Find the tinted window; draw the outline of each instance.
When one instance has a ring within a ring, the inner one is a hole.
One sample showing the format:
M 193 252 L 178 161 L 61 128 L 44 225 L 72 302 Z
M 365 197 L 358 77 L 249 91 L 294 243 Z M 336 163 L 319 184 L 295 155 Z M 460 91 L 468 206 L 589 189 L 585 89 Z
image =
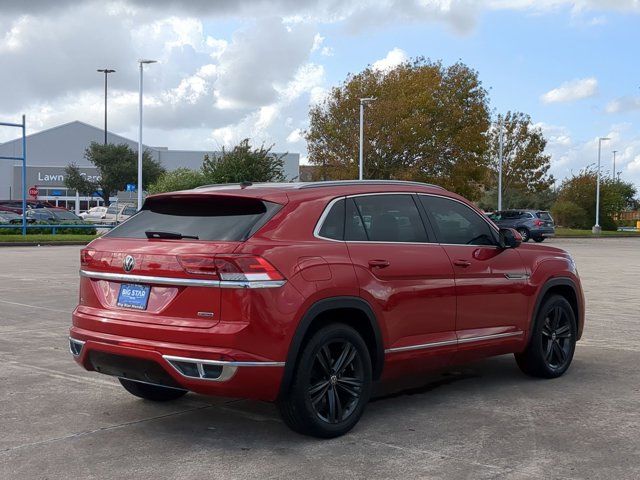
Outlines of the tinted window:
M 492 229 L 484 219 L 470 208 L 459 202 L 440 197 L 420 196 L 421 201 L 426 209 L 430 214 L 440 242 L 450 244 L 495 245 Z
M 357 197 L 354 199 L 369 241 L 392 242 L 427 242 L 427 236 L 425 228 L 413 198 L 409 195 L 374 195 Z
M 343 240 L 344 236 L 345 210 L 345 200 L 340 200 L 333 204 L 333 205 L 325 218 L 319 233 L 321 237 L 339 240 Z
M 56 210 L 55 212 L 55 216 L 60 219 L 65 220 L 80 220 L 80 218 L 73 213 L 69 211 L 65 210 Z
M 130 216 L 135 214 L 137 210 L 136 209 L 135 207 L 131 206 L 126 206 L 121 214 Z
M 276 213 L 280 206 L 274 203 L 251 198 L 216 196 L 189 198 L 162 197 L 146 200 L 142 210 L 103 236 L 105 237 L 146 238 L 146 231 L 178 233 L 187 236 L 195 236 L 200 240 L 241 241 L 246 239 Z
M 545 221 L 547 221 L 552 222 L 553 220 L 551 216 L 548 212 L 542 211 L 536 213 L 537 217 Z
M 362 218 L 353 199 L 350 198 L 346 200 L 345 227 L 345 240 L 350 241 L 367 241 L 367 236 Z
M 107 214 L 114 215 L 117 213 L 118 209 L 118 208 L 117 204 L 111 204 L 108 208 L 107 210 Z

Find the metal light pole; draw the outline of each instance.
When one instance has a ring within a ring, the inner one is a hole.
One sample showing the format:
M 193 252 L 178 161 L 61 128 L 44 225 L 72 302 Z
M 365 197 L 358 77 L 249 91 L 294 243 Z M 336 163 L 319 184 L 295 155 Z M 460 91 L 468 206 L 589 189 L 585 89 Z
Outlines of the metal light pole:
M 502 211 L 502 181 L 503 159 L 503 120 L 501 116 L 499 118 L 499 165 L 498 188 L 498 211 Z
M 613 150 L 613 173 L 612 177 L 615 182 L 616 179 L 616 155 L 618 151 L 617 150 Z
M 137 187 L 137 207 L 139 211 L 141 209 L 143 200 L 142 185 L 143 173 L 142 175 L 143 153 L 142 133 L 143 119 L 143 68 L 144 64 L 149 64 L 156 63 L 156 60 L 142 59 L 138 60 L 140 73 L 139 82 L 139 126 L 138 149 L 138 164 Z
M 364 122 L 364 107 L 366 103 L 377 99 L 374 97 L 369 97 L 365 98 L 360 98 L 360 110 L 359 133 L 359 180 L 363 180 L 363 144 L 364 140 L 363 136 Z
M 601 234 L 601 228 L 599 224 L 600 193 L 600 181 L 601 159 L 601 145 L 602 141 L 610 140 L 608 137 L 599 137 L 598 142 L 598 162 L 597 173 L 596 196 L 596 205 L 595 220 L 595 224 L 592 229 L 592 234 Z
M 108 78 L 108 74 L 116 72 L 114 71 L 116 70 L 104 68 L 106 69 L 98 69 L 97 72 L 104 73 L 104 144 L 107 145 L 107 94 Z

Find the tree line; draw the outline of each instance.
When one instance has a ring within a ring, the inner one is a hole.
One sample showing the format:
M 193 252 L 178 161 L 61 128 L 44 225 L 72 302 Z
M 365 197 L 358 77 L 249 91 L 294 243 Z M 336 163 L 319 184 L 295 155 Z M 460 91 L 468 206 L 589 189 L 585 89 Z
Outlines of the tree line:
M 528 208 L 551 209 L 559 224 L 570 227 L 591 228 L 595 214 L 595 169 L 588 167 L 566 179 L 555 189 L 556 181 L 550 173 L 550 157 L 545 151 L 547 142 L 542 131 L 525 112 L 509 111 L 491 117 L 488 91 L 483 87 L 477 71 L 460 62 L 447 66 L 439 62 L 419 57 L 384 71 L 368 67 L 359 73 L 348 76 L 342 84 L 331 89 L 324 101 L 310 108 L 308 129 L 305 133 L 314 180 L 355 179 L 358 175 L 360 98 L 375 97 L 374 101 L 367 104 L 364 125 L 364 178 L 410 180 L 437 184 L 468 198 L 487 211 L 497 209 L 498 156 L 502 131 L 503 170 L 503 208 Z M 200 168 L 196 170 L 181 168 L 168 173 L 145 152 L 144 161 L 144 188 L 151 193 L 188 189 L 202 184 L 250 181 L 284 181 L 283 156 L 274 155 L 269 147 L 253 148 L 248 138 L 218 154 L 206 155 Z M 135 183 L 135 152 L 125 145 L 111 146 L 92 144 L 85 155 L 100 170 L 102 181 L 91 184 L 82 178 L 76 166 L 70 165 L 67 172 L 69 186 L 85 193 L 100 189 L 107 205 L 109 195 L 123 189 L 126 183 Z M 603 228 L 615 228 L 614 217 L 619 211 L 636 206 L 633 183 L 603 178 L 601 215 Z

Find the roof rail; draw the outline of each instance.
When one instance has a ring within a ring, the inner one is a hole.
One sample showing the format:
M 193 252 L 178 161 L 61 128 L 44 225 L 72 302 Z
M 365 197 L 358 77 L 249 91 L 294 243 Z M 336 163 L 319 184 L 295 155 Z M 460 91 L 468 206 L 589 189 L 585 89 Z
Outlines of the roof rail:
M 211 188 L 215 187 L 232 186 L 240 186 L 242 182 L 236 182 L 238 183 L 233 182 L 235 183 L 227 183 L 207 184 L 198 186 L 193 189 L 198 189 Z
M 302 189 L 311 188 L 358 185 L 405 185 L 424 186 L 443 189 L 445 188 L 438 185 L 413 181 L 395 180 L 337 180 L 335 181 L 325 181 L 302 183 L 298 188 Z

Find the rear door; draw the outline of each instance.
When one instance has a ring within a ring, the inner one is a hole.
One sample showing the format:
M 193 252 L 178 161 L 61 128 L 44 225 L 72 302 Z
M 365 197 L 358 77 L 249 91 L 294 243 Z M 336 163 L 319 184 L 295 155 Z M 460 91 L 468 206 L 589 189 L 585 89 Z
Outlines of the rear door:
M 375 305 L 382 316 L 388 339 L 386 352 L 398 354 L 405 352 L 418 356 L 444 349 L 451 352 L 455 350 L 455 290 L 452 266 L 443 248 L 436 243 L 432 243 L 416 203 L 416 197 L 411 194 L 374 194 L 346 198 L 345 238 L 350 256 L 354 265 L 362 296 Z
M 518 336 L 525 328 L 528 299 L 526 295 L 527 273 L 517 249 L 502 249 L 497 246 L 497 233 L 481 215 L 462 202 L 450 198 L 428 195 L 419 195 L 420 200 L 429 217 L 438 239 L 451 261 L 455 274 L 457 305 L 456 331 L 461 344 L 483 337 L 498 339 Z
M 269 219 L 279 208 L 278 204 L 257 199 L 208 195 L 197 198 L 180 197 L 148 199 L 141 211 L 91 244 L 83 253 L 79 310 L 92 315 L 105 315 L 104 310 L 108 310 L 108 317 L 119 320 L 164 325 L 209 328 L 221 320 L 220 304 L 219 271 L 221 265 L 228 269 L 234 266 L 227 261 L 240 244 Z

